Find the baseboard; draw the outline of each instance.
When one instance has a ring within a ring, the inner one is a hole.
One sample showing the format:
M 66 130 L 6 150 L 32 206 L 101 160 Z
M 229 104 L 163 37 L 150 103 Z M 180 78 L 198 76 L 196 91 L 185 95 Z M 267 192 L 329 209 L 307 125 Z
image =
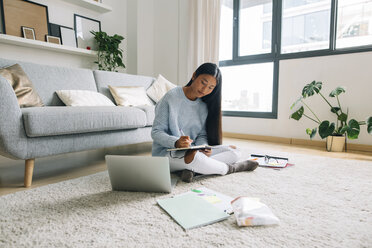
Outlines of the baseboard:
M 326 142 L 324 141 L 312 140 L 293 138 L 288 138 L 272 136 L 257 135 L 247 134 L 235 133 L 227 132 L 223 132 L 223 137 L 242 139 L 252 140 L 263 141 L 271 142 L 275 143 L 279 143 L 295 145 L 313 146 L 316 147 L 326 147 Z M 351 143 L 347 143 L 347 150 L 354 151 L 372 152 L 372 145 L 356 144 Z

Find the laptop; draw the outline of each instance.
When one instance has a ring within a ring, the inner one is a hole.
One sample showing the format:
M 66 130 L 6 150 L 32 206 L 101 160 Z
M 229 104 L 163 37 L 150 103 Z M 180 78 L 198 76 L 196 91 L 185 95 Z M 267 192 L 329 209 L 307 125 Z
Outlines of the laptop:
M 106 155 L 105 158 L 108 169 L 112 190 L 119 191 L 132 191 L 155 192 L 165 192 L 170 193 L 172 189 L 172 184 L 175 187 L 177 179 L 175 178 L 171 180 L 169 165 L 169 161 L 167 157 L 132 156 L 112 155 Z

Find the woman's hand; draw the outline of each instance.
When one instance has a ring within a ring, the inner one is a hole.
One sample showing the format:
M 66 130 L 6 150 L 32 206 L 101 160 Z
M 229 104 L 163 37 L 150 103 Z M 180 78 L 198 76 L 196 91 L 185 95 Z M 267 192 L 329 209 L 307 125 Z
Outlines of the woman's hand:
M 183 148 L 190 147 L 190 146 L 193 141 L 189 136 L 182 136 L 176 141 L 175 146 L 177 148 Z
M 210 157 L 212 153 L 212 150 L 210 149 L 203 149 L 199 151 L 203 153 L 207 156 Z

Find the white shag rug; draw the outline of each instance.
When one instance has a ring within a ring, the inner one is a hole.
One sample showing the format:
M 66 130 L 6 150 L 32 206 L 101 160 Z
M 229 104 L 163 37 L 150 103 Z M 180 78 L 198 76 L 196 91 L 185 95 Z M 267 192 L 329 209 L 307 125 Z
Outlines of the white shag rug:
M 346 160 L 296 154 L 287 154 L 282 152 L 275 155 L 289 156 L 295 166 L 278 171 L 273 169 L 259 168 L 252 173 L 245 172 L 222 176 L 217 176 L 200 179 L 190 184 L 179 182 L 174 191 L 170 194 L 131 192 L 112 192 L 107 172 L 100 173 L 16 193 L 0 197 L 0 247 L 188 247 L 357 247 L 372 247 L 372 161 Z M 185 231 L 156 204 L 156 200 L 178 194 L 201 186 L 206 187 L 231 196 L 247 196 L 260 198 L 263 203 L 267 204 L 280 220 L 280 225 L 261 227 L 237 227 L 234 216 L 227 220 L 207 226 Z

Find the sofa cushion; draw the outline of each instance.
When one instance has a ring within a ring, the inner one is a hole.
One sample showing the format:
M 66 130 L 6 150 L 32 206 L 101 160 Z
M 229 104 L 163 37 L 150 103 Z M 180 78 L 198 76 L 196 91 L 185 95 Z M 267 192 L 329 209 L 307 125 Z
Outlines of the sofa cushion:
M 149 97 L 156 103 L 159 102 L 162 97 L 170 90 L 178 86 L 165 79 L 160 73 L 157 78 L 152 85 L 148 88 L 146 92 Z
M 94 132 L 114 130 L 131 129 L 147 126 L 147 118 L 145 112 L 141 109 L 130 107 L 101 107 L 35 107 L 22 109 L 23 119 L 27 136 L 31 137 L 35 137 L 59 135 L 70 134 Z
M 114 102 L 114 99 L 111 94 L 109 90 L 108 85 L 113 86 L 142 86 L 145 90 L 152 84 L 155 79 L 151 77 L 121 73 L 97 70 L 93 72 L 94 76 L 97 86 L 98 91 L 106 96 Z
M 97 91 L 96 85 L 92 70 L 77 68 L 69 68 L 46 65 L 37 64 L 12 60 L 0 59 L 0 67 L 4 67 L 16 64 L 18 63 L 32 83 L 35 90 L 40 97 L 45 106 L 64 106 L 63 102 L 60 100 L 55 92 L 58 90 L 86 90 Z
M 115 105 L 112 101 L 102 94 L 98 92 L 93 91 L 79 90 L 57 90 L 56 93 L 66 106 L 115 106 Z
M 32 83 L 27 76 L 20 65 L 17 64 L 0 69 L 0 75 L 7 79 L 12 86 L 17 97 L 18 103 L 20 107 L 39 107 L 44 106 L 39 96 L 35 90 Z
M 146 94 L 144 87 L 128 86 L 112 86 L 108 85 L 109 89 L 115 101 L 118 106 L 128 106 L 126 107 L 135 106 L 146 105 L 151 106 L 153 105 L 149 98 Z
M 136 106 L 136 108 L 138 108 L 145 112 L 147 119 L 146 127 L 147 126 L 152 126 L 155 116 L 155 106 L 151 106 L 144 105 L 140 106 Z

